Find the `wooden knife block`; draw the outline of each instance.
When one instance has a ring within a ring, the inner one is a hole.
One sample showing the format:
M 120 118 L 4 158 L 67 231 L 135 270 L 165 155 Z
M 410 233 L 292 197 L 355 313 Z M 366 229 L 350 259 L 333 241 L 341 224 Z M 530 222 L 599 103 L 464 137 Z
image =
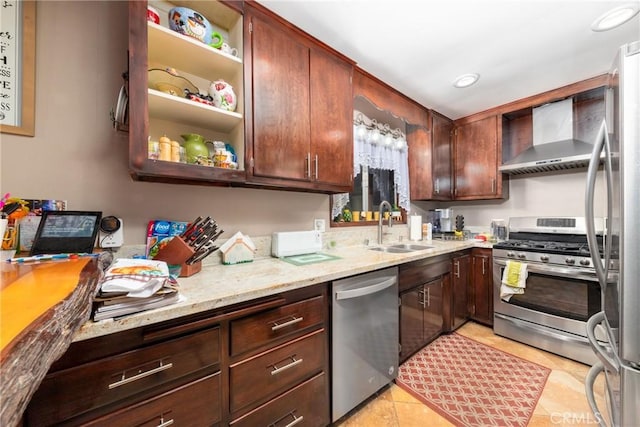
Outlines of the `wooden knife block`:
M 154 258 L 156 260 L 160 260 L 172 265 L 181 265 L 181 271 L 179 277 L 188 277 L 202 270 L 202 263 L 201 261 L 191 264 L 185 264 L 185 261 L 189 259 L 194 253 L 194 250 L 189 246 L 182 239 L 176 236 L 171 239 L 167 245 L 162 248 Z

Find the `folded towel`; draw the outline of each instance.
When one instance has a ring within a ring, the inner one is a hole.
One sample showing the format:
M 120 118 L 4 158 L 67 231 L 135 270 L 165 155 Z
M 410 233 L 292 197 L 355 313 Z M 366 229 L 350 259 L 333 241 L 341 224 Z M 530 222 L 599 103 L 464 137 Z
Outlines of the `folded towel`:
M 503 274 L 500 292 L 501 299 L 508 302 L 512 295 L 523 294 L 526 286 L 526 280 L 528 276 L 527 267 L 525 263 L 514 261 L 507 261 Z

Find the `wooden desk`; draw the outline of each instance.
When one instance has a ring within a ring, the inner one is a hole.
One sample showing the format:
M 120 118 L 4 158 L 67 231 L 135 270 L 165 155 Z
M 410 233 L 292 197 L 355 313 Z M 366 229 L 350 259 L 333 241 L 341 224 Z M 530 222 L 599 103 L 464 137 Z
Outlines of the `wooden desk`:
M 0 385 L 0 426 L 17 426 L 30 399 L 54 361 L 60 357 L 69 346 L 76 331 L 89 319 L 93 297 L 96 293 L 101 275 L 97 260 L 88 258 L 27 264 L 0 263 Z

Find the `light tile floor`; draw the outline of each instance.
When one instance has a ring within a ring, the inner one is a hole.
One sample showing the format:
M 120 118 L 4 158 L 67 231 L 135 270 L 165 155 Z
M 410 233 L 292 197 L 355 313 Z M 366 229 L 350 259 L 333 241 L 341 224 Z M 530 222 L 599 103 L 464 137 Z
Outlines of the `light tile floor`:
M 456 332 L 482 343 L 547 367 L 551 372 L 528 426 L 532 427 L 551 426 L 593 426 L 597 424 L 585 397 L 584 382 L 589 366 L 495 335 L 491 329 L 473 322 L 468 322 Z M 378 392 L 378 394 L 357 407 L 335 425 L 342 427 L 414 427 L 453 426 L 449 421 L 394 384 Z M 600 390 L 600 394 L 596 393 L 596 399 L 600 409 L 606 411 L 603 395 L 604 383 L 601 374 L 596 382 L 596 391 Z

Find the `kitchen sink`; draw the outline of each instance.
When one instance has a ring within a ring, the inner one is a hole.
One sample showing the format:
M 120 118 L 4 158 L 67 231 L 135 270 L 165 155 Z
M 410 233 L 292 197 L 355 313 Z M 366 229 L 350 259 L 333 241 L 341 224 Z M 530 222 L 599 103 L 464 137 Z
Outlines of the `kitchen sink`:
M 411 251 L 418 251 L 422 250 L 431 249 L 435 247 L 430 245 L 408 244 L 409 243 L 405 244 L 398 244 L 389 246 L 389 248 L 400 249 Z
M 370 250 L 382 252 L 393 253 L 406 253 L 435 248 L 434 246 L 413 244 L 396 244 L 394 245 L 380 247 L 376 247 L 370 248 Z
M 413 250 L 409 249 L 402 248 L 386 247 L 375 247 L 373 248 L 369 248 L 370 250 L 375 251 L 391 253 L 404 253 L 413 252 Z

